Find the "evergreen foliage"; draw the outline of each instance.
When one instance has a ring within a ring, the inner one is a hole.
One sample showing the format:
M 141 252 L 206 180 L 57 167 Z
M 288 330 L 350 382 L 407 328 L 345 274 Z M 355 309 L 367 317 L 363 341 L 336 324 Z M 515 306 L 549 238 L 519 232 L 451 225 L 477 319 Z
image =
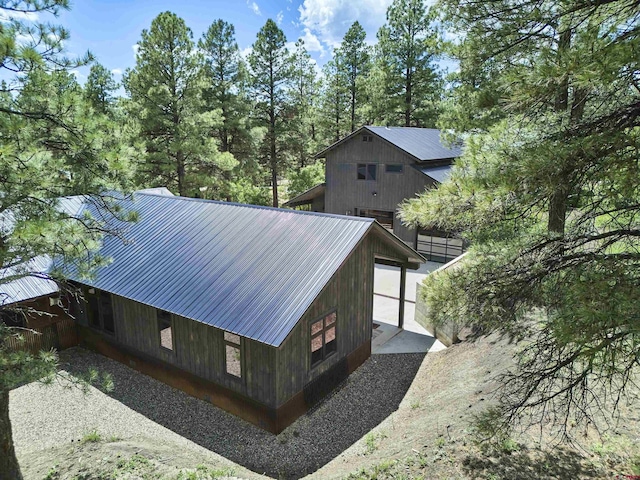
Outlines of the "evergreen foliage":
M 503 377 L 502 410 L 506 424 L 555 421 L 566 435 L 572 424 L 596 423 L 600 413 L 610 414 L 629 390 L 638 372 L 640 277 L 640 86 L 638 82 L 640 38 L 638 1 L 626 0 L 606 2 L 442 1 L 446 21 L 462 35 L 457 50 L 462 65 L 452 97 L 459 104 L 443 117 L 442 124 L 459 132 L 475 129 L 465 140 L 465 151 L 448 183 L 404 205 L 401 215 L 406 222 L 462 233 L 473 245 L 460 270 L 430 278 L 428 302 L 438 319 L 501 331 L 527 342 L 517 358 L 517 369 Z

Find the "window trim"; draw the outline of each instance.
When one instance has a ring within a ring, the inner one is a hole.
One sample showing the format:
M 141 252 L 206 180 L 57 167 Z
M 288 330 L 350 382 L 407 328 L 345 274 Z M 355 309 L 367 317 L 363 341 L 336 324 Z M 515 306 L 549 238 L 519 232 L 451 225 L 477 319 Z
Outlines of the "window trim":
M 156 308 L 156 322 L 158 329 L 158 344 L 161 350 L 165 352 L 170 352 L 175 355 L 176 353 L 176 349 L 174 321 L 173 314 L 165 310 L 159 309 Z M 167 314 L 169 318 L 169 328 L 171 328 L 171 338 L 172 348 L 170 349 L 162 345 L 162 331 L 167 328 L 161 328 L 161 322 L 163 321 L 160 317 L 161 313 Z
M 356 163 L 356 179 L 359 181 L 369 181 L 376 182 L 378 174 L 378 163 Z M 375 178 L 370 178 L 369 169 L 371 166 L 375 167 Z M 359 178 L 360 174 L 359 170 L 360 170 L 361 166 L 365 168 L 365 178 Z
M 308 331 L 308 343 L 307 343 L 309 350 L 309 370 L 313 370 L 338 353 L 338 321 L 337 308 L 333 308 L 324 314 L 310 321 L 307 331 Z M 314 364 L 312 360 L 311 341 L 317 337 L 322 337 L 322 358 Z M 327 353 L 325 351 L 326 344 L 325 337 L 326 331 L 331 328 L 335 328 L 335 337 L 336 347 L 334 351 Z M 323 321 L 323 327 L 321 331 L 313 336 L 312 332 L 313 325 L 319 321 Z M 327 327 L 324 322 L 326 318 L 333 314 L 335 314 L 335 319 L 334 323 Z
M 244 337 L 241 336 L 228 331 L 223 331 L 224 361 L 224 371 L 226 376 L 238 382 L 244 382 L 245 374 L 245 370 L 243 349 L 243 345 Z M 229 372 L 227 368 L 227 362 L 226 349 L 228 345 L 239 350 L 240 358 L 240 376 L 237 376 Z M 231 340 L 227 340 L 226 335 L 227 333 L 231 335 L 235 335 L 239 338 L 239 343 L 236 343 Z

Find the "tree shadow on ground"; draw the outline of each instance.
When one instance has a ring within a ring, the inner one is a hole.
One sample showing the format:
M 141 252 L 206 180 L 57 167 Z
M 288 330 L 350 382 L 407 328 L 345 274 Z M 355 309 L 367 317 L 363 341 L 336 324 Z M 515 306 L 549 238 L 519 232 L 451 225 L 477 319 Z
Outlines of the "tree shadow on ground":
M 582 455 L 577 451 L 557 446 L 553 450 L 523 449 L 517 452 L 488 455 L 470 455 L 463 459 L 463 468 L 470 478 L 533 479 L 539 480 L 554 479 L 595 478 L 602 478 L 604 472 L 592 464 Z
M 202 400 L 195 398 L 117 362 L 81 348 L 73 348 L 60 353 L 61 367 L 73 374 L 79 374 L 91 368 L 112 375 L 115 388 L 108 395 L 148 418 L 197 444 L 255 472 L 279 478 L 297 479 L 315 471 L 336 457 L 396 410 L 410 386 L 426 354 L 374 355 L 368 360 L 331 394 L 318 405 L 277 436 L 263 430 Z

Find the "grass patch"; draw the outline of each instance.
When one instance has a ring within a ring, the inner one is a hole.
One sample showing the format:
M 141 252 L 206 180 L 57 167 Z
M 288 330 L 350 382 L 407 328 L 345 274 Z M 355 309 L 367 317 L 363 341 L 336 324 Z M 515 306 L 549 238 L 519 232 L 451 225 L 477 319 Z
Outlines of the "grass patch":
M 81 444 L 92 443 L 96 443 L 101 441 L 102 439 L 101 435 L 98 433 L 97 429 L 93 429 L 93 430 L 86 432 L 83 436 L 81 440 Z
M 362 469 L 355 473 L 350 474 L 347 478 L 347 480 L 383 480 L 387 478 L 401 479 L 407 477 L 403 475 L 394 475 L 393 468 L 396 464 L 396 461 L 390 460 L 386 460 L 369 469 Z
M 43 480 L 56 480 L 60 478 L 60 474 L 58 471 L 58 465 L 54 465 L 43 478 Z
M 377 433 L 369 432 L 365 437 L 364 442 L 365 440 L 365 454 L 367 455 L 372 453 L 377 450 L 379 445 L 379 441 L 386 438 L 386 434 L 381 432 Z
M 198 465 L 194 471 L 181 471 L 176 478 L 176 480 L 213 480 L 215 479 L 233 476 L 235 470 L 231 469 L 212 469 L 203 465 Z

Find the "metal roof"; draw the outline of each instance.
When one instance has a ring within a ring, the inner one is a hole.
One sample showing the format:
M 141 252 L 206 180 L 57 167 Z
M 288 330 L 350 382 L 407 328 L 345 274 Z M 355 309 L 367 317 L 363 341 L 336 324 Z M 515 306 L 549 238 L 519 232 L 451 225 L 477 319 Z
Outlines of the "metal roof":
M 18 266 L 4 269 L 0 269 L 0 306 L 3 306 L 51 294 L 58 291 L 58 285 L 53 281 L 47 278 L 47 273 L 51 265 L 51 260 L 45 256 L 39 256 Z
M 461 155 L 462 151 L 460 146 L 445 147 L 440 140 L 440 130 L 435 129 L 408 127 L 382 127 L 370 126 L 365 128 L 384 139 L 400 148 L 421 161 L 456 158 Z
M 373 126 L 364 126 L 330 146 L 315 156 L 319 158 L 325 157 L 327 152 L 364 131 L 368 131 L 376 135 L 399 148 L 412 156 L 419 161 L 443 160 L 457 158 L 462 154 L 462 147 L 459 145 L 453 145 L 449 148 L 442 144 L 440 137 L 440 130 L 414 127 L 395 127 Z
M 105 239 L 99 254 L 113 259 L 111 264 L 97 270 L 94 279 L 77 278 L 71 271 L 70 277 L 82 283 L 273 346 L 280 345 L 346 258 L 374 224 L 373 219 L 304 212 L 151 194 L 137 193 L 134 201 L 123 200 L 123 206 L 137 211 L 140 218 L 138 223 L 131 225 L 126 235 L 128 243 L 112 237 Z
M 451 173 L 453 166 L 451 165 L 437 166 L 433 167 L 420 165 L 415 165 L 415 168 L 422 173 L 426 175 L 440 183 L 442 183 L 448 179 Z
M 7 305 L 53 294 L 59 291 L 57 283 L 48 277 L 53 263 L 50 257 L 42 255 L 10 268 L 0 269 L 0 306 Z M 57 202 L 57 208 L 70 215 L 77 215 L 86 208 L 89 197 L 79 195 L 59 198 Z M 14 219 L 10 211 L 0 213 L 0 229 L 7 231 L 13 229 Z M 171 192 L 163 186 L 139 191 L 162 195 L 173 196 Z
M 326 183 L 320 183 L 294 197 L 282 205 L 284 207 L 294 207 L 300 205 L 311 203 L 316 198 L 324 195 L 326 188 Z

